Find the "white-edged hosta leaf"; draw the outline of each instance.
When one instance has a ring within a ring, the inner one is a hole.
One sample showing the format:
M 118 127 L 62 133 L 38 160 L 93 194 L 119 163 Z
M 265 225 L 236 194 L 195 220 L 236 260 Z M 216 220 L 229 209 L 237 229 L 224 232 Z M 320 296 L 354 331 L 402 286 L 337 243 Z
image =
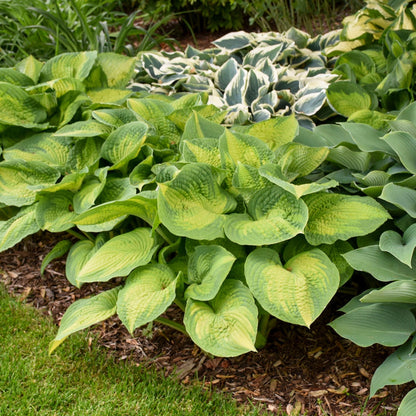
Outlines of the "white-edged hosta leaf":
M 192 254 L 189 256 L 187 280 L 189 285 L 185 292 L 185 298 L 190 298 L 201 301 L 207 301 L 211 300 L 216 296 L 236 259 L 236 257 L 224 248 L 217 245 L 202 245 L 196 247 Z
M 397 303 L 416 304 L 416 281 L 412 280 L 410 281 L 396 281 L 388 284 L 380 289 L 376 289 L 371 291 L 367 294 L 359 299 L 360 301 L 366 303 Z
M 293 106 L 293 110 L 298 114 L 309 116 L 313 116 L 322 108 L 325 103 L 327 98 L 326 91 L 323 87 L 320 91 L 311 90 L 313 91 L 303 90 L 299 97 Z
M 41 265 L 40 272 L 43 277 L 43 275 L 45 270 L 48 265 L 54 260 L 61 257 L 67 253 L 70 249 L 73 243 L 69 240 L 60 240 L 44 258 Z
M 384 187 L 380 198 L 396 206 L 404 211 L 413 218 L 416 218 L 416 190 L 394 184 L 395 183 L 390 183 Z
M 124 286 L 119 293 L 117 304 L 117 313 L 119 317 L 131 334 L 137 328 L 152 321 L 164 313 L 174 300 L 176 296 L 176 285 L 177 281 L 174 274 L 170 268 L 163 264 L 151 264 L 136 268 L 128 277 Z
M 36 204 L 29 206 L 21 209 L 16 215 L 9 219 L 4 221 L 0 221 L 0 252 L 12 247 L 29 235 L 36 233 L 40 228 L 36 221 Z
M 248 286 L 256 299 L 265 310 L 274 316 L 284 321 L 309 327 L 322 312 L 336 292 L 339 286 L 339 273 L 337 268 L 329 259 L 325 253 L 318 249 L 303 252 L 293 257 L 283 266 L 278 255 L 274 250 L 267 248 L 258 248 L 248 255 L 245 265 L 245 275 Z
M 338 240 L 347 240 L 352 237 L 366 235 L 374 231 L 387 220 L 391 217 L 386 210 L 377 202 L 373 198 L 357 196 L 325 193 L 324 192 L 307 195 L 303 198 L 306 203 L 309 211 L 309 219 L 304 231 L 306 239 L 311 245 L 330 244 Z
M 234 210 L 237 202 L 217 184 L 217 179 L 210 166 L 198 163 L 193 163 L 184 166 L 170 182 L 159 183 L 158 202 L 158 211 L 161 222 L 175 235 L 196 239 L 202 239 L 211 240 L 216 238 L 223 237 L 223 226 L 226 218 L 224 214 Z
M 237 73 L 225 89 L 223 98 L 228 106 L 239 105 L 248 105 L 244 100 L 244 93 L 246 88 L 248 73 L 244 68 L 239 68 Z
M 397 416 L 412 416 L 413 412 L 416 407 L 416 389 L 411 389 L 405 396 L 401 402 L 397 413 Z M 411 380 L 408 381 L 414 380 L 414 370 L 412 374 L 413 376 Z M 399 383 L 397 384 L 401 384 L 403 383 Z
M 11 160 L 9 161 L 4 161 L 0 163 L 0 202 L 9 205 L 20 206 L 32 204 L 35 200 L 37 191 L 52 185 L 57 181 L 60 176 L 59 171 L 41 162 L 18 160 Z
M 283 49 L 286 45 L 282 42 L 277 44 L 267 46 L 263 44 L 261 44 L 256 47 L 248 52 L 244 57 L 243 62 L 243 66 L 250 66 L 256 68 L 260 61 L 264 60 L 264 59 L 268 58 L 272 63 L 276 61 Z
M 208 302 L 197 301 L 190 298 L 187 301 L 184 317 L 185 328 L 193 341 L 203 350 L 216 356 L 228 357 L 237 356 L 250 351 L 255 351 L 254 343 L 256 338 L 258 321 L 257 320 L 258 311 L 249 289 L 240 281 L 232 279 L 226 279 L 216 297 Z
M 111 131 L 110 127 L 106 125 L 93 120 L 88 120 L 86 121 L 80 121 L 70 124 L 66 125 L 54 133 L 53 136 L 64 137 L 77 137 L 75 138 L 91 137 L 107 135 Z
M 182 155 L 183 159 L 187 162 L 196 162 L 205 163 L 215 167 L 220 168 L 221 166 L 221 160 L 219 148 L 219 140 L 215 138 L 204 137 L 206 138 L 198 138 L 191 140 L 186 140 L 181 142 L 180 148 Z
M 392 132 L 384 136 L 383 138 L 388 144 L 397 154 L 401 162 L 412 174 L 416 174 L 416 140 L 414 136 L 408 133 L 400 131 L 401 132 Z
M 150 228 L 138 228 L 134 230 L 114 237 L 103 245 L 102 247 L 89 258 L 80 270 L 77 280 L 82 283 L 86 282 L 107 281 L 114 277 L 125 276 L 129 274 L 135 268 L 149 263 L 158 246 L 154 238 L 152 237 Z
M 139 121 L 135 121 L 122 126 L 110 134 L 104 143 L 101 150 L 101 156 L 105 159 L 113 163 L 112 169 L 118 169 L 124 166 L 138 155 L 146 139 L 146 135 L 148 130 L 148 125 Z
M 218 138 L 224 133 L 225 129 L 224 127 L 207 119 L 194 110 L 185 125 L 184 131 L 182 136 L 182 140 L 190 140 L 198 138 Z
M 404 233 L 403 236 L 396 232 L 391 230 L 385 231 L 380 237 L 380 249 L 391 254 L 402 262 L 410 267 L 412 262 L 413 253 L 416 247 L 416 224 L 412 224 Z
M 38 224 L 42 230 L 47 230 L 51 232 L 63 232 L 73 227 L 73 221 L 77 215 L 73 210 L 72 206 L 73 204 L 73 193 L 69 191 L 59 191 L 51 194 L 48 193 L 39 195 L 39 203 L 37 204 L 36 217 Z
M 258 191 L 253 195 L 248 204 L 248 213 L 240 214 L 235 213 L 227 216 L 224 228 L 225 233 L 230 240 L 242 245 L 254 245 L 275 244 L 290 239 L 303 231 L 308 219 L 308 209 L 304 202 L 278 186 L 271 186 Z
M 338 182 L 334 180 L 330 180 L 326 182 L 314 182 L 297 185 L 288 182 L 286 178 L 281 171 L 280 166 L 273 164 L 266 164 L 261 166 L 258 171 L 261 176 L 267 179 L 267 180 L 293 194 L 296 198 L 300 198 L 301 196 L 313 193 L 324 191 L 324 190 L 338 186 Z
M 224 49 L 231 52 L 246 48 L 250 46 L 254 40 L 254 38 L 252 34 L 242 31 L 235 32 L 229 33 L 214 41 L 213 44 L 218 47 Z
M 244 91 L 243 102 L 250 106 L 261 97 L 264 96 L 268 89 L 269 81 L 266 75 L 255 69 L 250 69 L 248 72 L 245 89 Z
M 367 347 L 376 343 L 386 346 L 397 346 L 403 344 L 416 329 L 416 321 L 414 316 L 408 307 L 395 304 L 384 304 L 377 303 L 373 304 L 369 304 L 356 308 L 336 319 L 329 324 L 339 335 L 352 341 L 356 344 L 362 347 Z
M 76 332 L 89 327 L 106 319 L 112 316 L 116 313 L 116 303 L 120 287 L 113 288 L 115 289 L 108 290 L 90 298 L 77 300 L 67 309 L 60 323 L 59 329 L 55 339 L 49 344 L 49 353 L 51 353 L 70 335 Z
M 134 112 L 126 108 L 119 108 L 121 109 L 115 108 L 117 109 L 99 109 L 92 112 L 92 117 L 99 122 L 109 126 L 118 128 L 125 124 L 132 122 L 137 121 L 137 117 Z
M 64 53 L 52 58 L 45 63 L 40 74 L 40 82 L 43 82 L 53 80 L 60 78 L 70 77 L 83 80 L 88 76 L 97 58 L 97 51 L 88 51 L 86 52 L 82 52 Z
M 401 262 L 389 253 L 380 250 L 379 245 L 372 245 L 359 248 L 344 254 L 343 256 L 347 261 L 355 270 L 369 273 L 378 280 L 385 282 L 397 280 L 416 280 L 416 274 L 414 270 L 416 267 L 416 257 L 412 264 L 412 268 L 409 267 Z
M 99 53 L 96 62 L 104 73 L 106 77 L 108 87 L 117 88 L 124 88 L 129 82 L 132 79 L 137 58 L 135 57 L 129 57 L 111 52 Z
M 226 61 L 218 70 L 215 74 L 215 83 L 219 86 L 220 90 L 224 91 L 234 77 L 238 73 L 239 65 L 235 59 L 231 57 L 231 58 Z

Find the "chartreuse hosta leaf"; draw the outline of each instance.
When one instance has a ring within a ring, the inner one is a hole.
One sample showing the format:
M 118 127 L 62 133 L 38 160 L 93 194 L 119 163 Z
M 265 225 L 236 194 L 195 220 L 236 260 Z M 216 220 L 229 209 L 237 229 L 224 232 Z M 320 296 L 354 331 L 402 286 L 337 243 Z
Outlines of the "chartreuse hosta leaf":
M 54 136 L 63 137 L 73 137 L 77 138 L 90 137 L 101 136 L 106 135 L 110 133 L 111 129 L 110 127 L 106 125 L 93 120 L 89 120 L 85 121 L 81 121 L 66 125 L 53 134 Z
M 380 240 L 380 249 L 391 254 L 402 262 L 412 268 L 412 261 L 413 253 L 416 247 L 416 224 L 412 224 L 404 233 L 403 236 L 396 232 L 391 230 L 385 232 L 381 235 Z
M 309 212 L 309 219 L 305 229 L 305 236 L 307 241 L 313 245 L 326 244 L 331 244 L 338 240 L 347 240 L 352 237 L 365 235 L 374 231 L 390 217 L 388 213 L 380 204 L 370 197 L 366 197 L 325 193 L 317 193 L 308 195 L 303 198 L 307 205 Z
M 119 293 L 117 304 L 117 314 L 131 334 L 137 328 L 152 321 L 161 315 L 172 303 L 176 296 L 176 287 L 177 279 L 171 269 L 167 266 L 163 264 L 151 264 L 136 268 L 128 277 L 125 285 Z
M 240 214 L 235 213 L 228 216 L 224 227 L 225 233 L 230 240 L 239 244 L 246 245 L 256 245 L 273 244 L 287 240 L 302 232 L 308 220 L 308 209 L 304 202 L 278 186 L 271 186 L 258 191 L 253 195 L 248 204 L 248 213 Z
M 117 88 L 124 88 L 129 82 L 132 78 L 134 71 L 135 64 L 137 59 L 134 57 L 129 57 L 111 52 L 107 52 L 98 54 L 97 60 L 97 64 L 105 75 L 108 87 Z
M 54 260 L 61 257 L 62 256 L 68 252 L 72 246 L 72 242 L 69 240 L 61 240 L 54 246 L 52 250 L 48 252 L 48 253 L 44 258 L 41 264 L 40 272 L 43 277 L 43 275 L 45 270 L 48 265 Z
M 80 299 L 69 306 L 61 320 L 58 332 L 55 338 L 49 345 L 49 353 L 51 353 L 70 335 L 76 332 L 89 327 L 106 319 L 112 316 L 116 313 L 116 303 L 120 287 L 118 287 L 106 291 L 87 299 Z
M 152 237 L 150 228 L 138 228 L 134 230 L 114 237 L 106 243 L 86 261 L 80 270 L 76 280 L 83 283 L 86 282 L 107 281 L 114 277 L 126 276 L 135 268 L 149 263 L 158 246 L 157 241 Z
M 190 140 L 198 138 L 218 138 L 224 133 L 225 129 L 224 127 L 207 119 L 194 110 L 186 123 L 182 137 L 182 140 Z
M 236 201 L 218 185 L 216 174 L 209 165 L 198 163 L 192 163 L 184 166 L 171 181 L 159 183 L 158 202 L 158 212 L 161 221 L 173 234 L 190 238 L 211 240 L 216 238 L 223 237 L 223 228 L 226 218 L 224 214 L 234 210 L 236 206 Z
M 224 248 L 217 245 L 202 245 L 196 247 L 194 251 L 189 258 L 187 279 L 190 286 L 185 290 L 185 298 L 191 298 L 195 300 L 204 301 L 212 300 L 217 294 L 223 282 L 230 271 L 232 266 L 237 258 Z
M 0 221 L 0 252 L 12 247 L 24 238 L 29 235 L 36 233 L 40 228 L 36 221 L 36 204 L 23 208 L 13 217 L 5 221 Z
M 148 125 L 140 121 L 136 121 L 124 125 L 120 127 L 108 136 L 101 149 L 101 156 L 105 159 L 113 163 L 112 169 L 120 169 L 137 156 L 146 139 L 146 135 L 148 130 Z
M 256 338 L 258 321 L 257 319 L 258 311 L 249 289 L 240 281 L 232 279 L 226 279 L 215 298 L 208 302 L 197 301 L 190 298 L 187 301 L 184 317 L 185 328 L 193 341 L 202 349 L 216 356 L 228 357 L 237 356 L 250 351 L 255 351 L 254 343 Z
M 290 183 L 282 172 L 280 167 L 275 164 L 265 164 L 258 169 L 259 174 L 266 179 L 271 182 L 289 192 L 299 199 L 301 196 L 318 192 L 331 188 L 338 186 L 338 182 L 334 180 L 330 180 L 325 182 L 314 182 L 297 185 Z
M 0 68 L 0 82 L 3 82 L 8 83 L 22 87 L 24 87 L 33 86 L 34 84 L 33 80 L 31 78 L 16 70 L 11 68 Z
M 26 75 L 32 79 L 35 83 L 37 82 L 39 78 L 40 72 L 44 64 L 42 64 L 44 63 L 39 61 L 31 55 L 16 64 L 16 69 L 20 72 Z
M 0 163 L 0 202 L 9 205 L 20 206 L 32 204 L 35 200 L 37 191 L 52 185 L 57 181 L 60 176 L 59 171 L 41 162 L 29 161 L 19 160 L 4 161 Z
M 245 277 L 250 290 L 263 308 L 272 315 L 284 321 L 309 327 L 314 320 L 320 315 L 338 289 L 339 285 L 339 273 L 336 267 L 320 249 L 314 249 L 301 253 L 293 257 L 283 266 L 278 255 L 274 250 L 267 248 L 258 248 L 248 255 L 245 265 Z
M 125 124 L 137 121 L 137 117 L 135 113 L 129 109 L 123 108 L 117 108 L 115 109 L 102 109 L 96 110 L 92 112 L 92 117 L 101 123 L 102 123 L 111 127 L 120 127 Z
M 187 162 L 196 162 L 205 163 L 215 167 L 220 168 L 221 166 L 221 160 L 219 148 L 219 140 L 215 138 L 210 138 L 198 138 L 190 140 L 185 140 L 181 142 L 180 148 L 183 159 Z
M 92 137 L 80 140 L 77 140 L 74 144 L 69 154 L 67 163 L 66 170 L 70 172 L 79 172 L 87 168 L 88 169 L 96 164 L 100 158 L 101 147 L 102 143 L 102 139 L 98 137 Z

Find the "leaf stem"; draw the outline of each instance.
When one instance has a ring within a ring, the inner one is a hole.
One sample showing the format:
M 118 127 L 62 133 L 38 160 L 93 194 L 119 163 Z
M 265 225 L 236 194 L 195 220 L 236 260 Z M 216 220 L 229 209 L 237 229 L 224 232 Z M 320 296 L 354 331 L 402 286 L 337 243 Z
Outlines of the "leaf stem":
M 80 240 L 85 240 L 86 238 L 90 240 L 91 241 L 93 241 L 93 238 L 89 235 L 87 233 L 81 234 L 74 230 L 70 229 L 66 231 L 68 232 L 67 233 L 72 235 Z
M 184 325 L 178 323 L 169 319 L 161 317 L 157 318 L 156 317 L 155 321 L 170 327 L 181 332 L 187 336 L 189 336 L 184 326 Z

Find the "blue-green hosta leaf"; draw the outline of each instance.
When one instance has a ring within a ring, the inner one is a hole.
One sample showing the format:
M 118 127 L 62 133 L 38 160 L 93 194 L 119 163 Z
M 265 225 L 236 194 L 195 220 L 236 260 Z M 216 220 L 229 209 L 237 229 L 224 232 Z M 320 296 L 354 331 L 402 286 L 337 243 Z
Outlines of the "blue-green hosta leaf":
M 129 274 L 135 268 L 149 263 L 158 246 L 156 240 L 152 237 L 150 228 L 138 228 L 133 231 L 116 236 L 107 242 L 87 260 L 80 270 L 76 280 L 83 283 L 86 282 L 107 281 L 114 277 L 125 276 Z
M 73 303 L 66 311 L 62 318 L 58 332 L 55 338 L 49 345 L 49 353 L 51 353 L 70 335 L 76 332 L 89 327 L 106 319 L 112 316 L 116 313 L 116 303 L 120 287 L 118 287 L 106 291 L 87 299 L 81 299 Z
M 177 279 L 171 269 L 167 266 L 163 264 L 151 264 L 136 268 L 128 277 L 124 286 L 119 293 L 117 304 L 117 314 L 131 334 L 137 328 L 152 321 L 161 315 L 172 303 L 176 296 L 176 287 Z
M 257 319 L 258 311 L 249 289 L 240 281 L 232 279 L 226 279 L 214 300 L 203 302 L 188 298 L 184 316 L 184 324 L 192 340 L 203 350 L 217 356 L 229 357 L 236 356 L 255 350 L 254 344 L 256 337 L 258 323 Z
M 411 416 L 413 413 L 416 406 L 416 389 L 411 389 L 413 390 L 409 391 L 403 399 L 399 407 L 398 411 L 397 416 Z M 408 381 L 414 380 L 414 375 L 413 376 L 411 380 Z M 414 374 L 413 370 L 412 374 Z M 397 384 L 401 384 L 403 383 L 399 383 Z
M 309 327 L 322 312 L 338 289 L 339 285 L 339 273 L 336 267 L 321 250 L 315 249 L 301 253 L 292 258 L 283 266 L 278 255 L 274 250 L 266 248 L 258 248 L 248 255 L 245 265 L 245 275 L 248 286 L 262 307 L 271 314 L 284 321 Z
M 133 76 L 135 65 L 137 61 L 137 57 L 129 57 L 111 52 L 99 53 L 96 62 L 104 73 L 106 77 L 108 87 L 117 88 L 124 88 L 131 80 Z
M 220 48 L 225 49 L 231 52 L 246 48 L 250 46 L 254 42 L 254 38 L 252 34 L 242 31 L 238 31 L 240 32 L 235 32 L 229 33 L 218 39 L 213 42 L 214 45 Z
M 416 274 L 414 270 L 416 267 L 416 258 L 413 260 L 411 268 L 401 262 L 389 253 L 380 250 L 379 245 L 374 245 L 370 246 L 365 246 L 344 254 L 344 257 L 347 261 L 355 270 L 362 271 L 369 273 L 377 279 L 385 282 L 397 280 L 416 280 Z
M 46 268 L 52 261 L 63 256 L 64 255 L 69 251 L 73 244 L 70 240 L 61 240 L 54 246 L 52 250 L 48 252 L 48 253 L 44 258 L 42 262 L 40 270 L 41 276 L 43 276 Z
M 83 80 L 88 76 L 97 58 L 97 52 L 96 51 L 86 52 L 64 53 L 54 57 L 45 63 L 40 74 L 40 82 L 43 82 L 53 80 L 60 78 L 70 77 Z
M 401 162 L 412 174 L 416 174 L 416 159 L 415 155 L 416 149 L 416 141 L 415 137 L 405 132 L 392 132 L 383 137 L 383 138 L 388 144 L 397 154 Z
M 178 174 L 170 182 L 159 183 L 158 202 L 158 211 L 161 222 L 175 235 L 196 239 L 202 239 L 211 240 L 216 238 L 223 237 L 223 228 L 226 217 L 224 214 L 234 210 L 236 206 L 235 200 L 217 184 L 217 179 L 210 166 L 198 163 L 193 163 L 184 166 Z
M 24 238 L 29 235 L 36 233 L 40 228 L 36 221 L 36 204 L 29 206 L 21 209 L 16 215 L 9 219 L 4 221 L 0 221 L 0 252 L 14 246 Z
M 108 136 L 101 149 L 101 156 L 112 163 L 113 163 L 112 169 L 119 169 L 126 165 L 131 160 L 137 157 L 145 141 L 148 130 L 148 125 L 140 121 L 136 121 L 124 125 L 120 127 Z
M 380 204 L 370 197 L 366 197 L 336 194 L 322 193 L 317 193 L 304 196 L 309 212 L 309 220 L 305 229 L 305 236 L 308 242 L 313 245 L 326 244 L 330 244 L 338 240 L 347 240 L 352 237 L 366 235 L 374 231 L 390 217 L 388 213 Z
M 327 96 L 330 107 L 336 112 L 346 117 L 350 116 L 357 111 L 367 109 L 372 109 L 372 98 L 366 91 L 366 90 L 357 84 L 349 81 L 338 81 L 329 85 L 327 92 Z
M 111 127 L 116 127 L 116 128 L 120 127 L 125 124 L 137 121 L 137 117 L 134 112 L 126 108 L 122 108 L 118 109 L 102 109 L 96 110 L 92 112 L 92 117 L 99 122 Z
M 37 101 L 21 88 L 17 86 L 8 83 L 0 82 L 0 122 L 1 124 L 18 126 L 28 128 L 44 128 L 48 126 L 46 125 L 40 124 L 45 121 L 47 116 L 47 112 Z
M 248 206 L 248 214 L 232 214 L 227 217 L 224 228 L 225 233 L 230 240 L 242 245 L 254 245 L 275 244 L 290 239 L 303 231 L 308 219 L 308 212 L 306 204 L 302 201 L 283 189 L 277 186 L 271 186 L 260 190 L 255 193 L 250 200 Z
M 211 300 L 216 296 L 236 259 L 236 257 L 224 248 L 217 245 L 202 245 L 196 247 L 192 254 L 189 256 L 187 282 L 190 286 L 185 290 L 185 298 L 190 298 L 201 301 L 207 301 Z
M 215 74 L 215 82 L 223 92 L 237 73 L 239 68 L 239 64 L 237 62 L 234 58 L 230 58 L 223 64 Z
M 0 202 L 10 205 L 18 206 L 29 205 L 35 201 L 37 192 L 43 188 L 53 185 L 60 176 L 59 171 L 41 162 L 18 160 L 12 160 L 10 161 L 4 161 L 0 163 Z
M 206 138 L 198 138 L 191 140 L 186 140 L 181 142 L 180 148 L 182 155 L 183 159 L 187 162 L 196 162 L 205 163 L 214 167 L 219 168 L 221 167 L 221 161 L 219 147 L 219 140 L 215 138 L 204 137 Z
M 392 131 L 399 131 L 407 133 L 414 137 L 415 135 L 416 137 L 416 124 L 411 121 L 407 120 L 402 120 L 397 117 L 397 119 L 390 121 L 389 124 L 391 128 Z
M 218 138 L 224 133 L 225 129 L 224 127 L 207 119 L 194 110 L 192 114 L 186 123 L 182 137 L 182 140 L 190 140 L 198 138 Z
M 53 136 L 64 137 L 72 137 L 81 138 L 86 137 L 105 136 L 109 134 L 112 129 L 106 125 L 93 120 L 88 120 L 86 121 L 81 121 L 66 125 L 53 134 Z
M 388 284 L 380 289 L 373 290 L 361 298 L 360 301 L 366 303 L 397 303 L 416 304 L 416 281 L 412 280 L 410 281 L 396 281 Z
M 367 152 L 359 152 L 351 150 L 347 147 L 343 146 L 338 146 L 338 147 L 330 149 L 328 155 L 327 160 L 333 163 L 340 165 L 349 169 L 354 170 L 361 172 L 365 172 L 369 169 L 371 161 L 371 154 Z
M 283 174 L 279 166 L 274 164 L 266 164 L 261 166 L 258 171 L 261 176 L 265 178 L 269 181 L 289 192 L 299 199 L 301 196 L 313 193 L 324 191 L 324 190 L 338 186 L 338 182 L 334 180 L 330 180 L 326 182 L 314 182 L 297 185 L 288 182 L 286 178 Z
M 416 190 L 394 184 L 395 183 L 390 183 L 384 187 L 380 198 L 398 207 L 404 211 L 413 218 L 416 218 Z
M 73 210 L 72 206 L 73 204 L 73 193 L 69 191 L 61 191 L 51 194 L 47 193 L 39 196 L 39 203 L 37 204 L 36 217 L 38 224 L 42 230 L 47 230 L 51 232 L 60 232 L 65 231 L 73 227 L 73 221 L 77 215 Z
M 390 304 L 381 304 L 377 303 L 359 307 L 350 311 L 344 315 L 336 319 L 329 324 L 339 335 L 352 341 L 356 344 L 362 347 L 367 347 L 376 343 L 386 346 L 397 346 L 403 344 L 416 329 L 416 321 L 412 312 L 405 306 Z
M 32 79 L 34 83 L 37 83 L 39 78 L 40 72 L 44 64 L 44 63 L 39 61 L 31 55 L 16 64 L 15 68 L 20 72 L 26 75 Z
M 412 268 L 412 261 L 413 253 L 416 247 L 416 224 L 412 224 L 404 233 L 403 236 L 396 232 L 391 230 L 384 232 L 380 237 L 380 249 L 391 254 L 402 262 Z

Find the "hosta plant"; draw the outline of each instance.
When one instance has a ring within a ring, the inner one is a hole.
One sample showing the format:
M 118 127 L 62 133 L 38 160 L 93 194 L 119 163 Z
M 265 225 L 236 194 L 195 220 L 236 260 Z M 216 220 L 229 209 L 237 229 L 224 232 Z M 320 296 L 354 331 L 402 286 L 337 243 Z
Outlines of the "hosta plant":
M 51 352 L 70 334 L 117 314 L 129 331 L 156 320 L 181 330 L 205 351 L 221 356 L 236 356 L 263 346 L 273 322 L 277 319 L 309 327 L 320 314 L 342 284 L 350 278 L 352 270 L 340 255 L 351 250 L 353 240 L 377 230 L 391 215 L 371 196 L 348 195 L 329 174 L 331 163 L 349 158 L 348 152 L 341 149 L 331 155 L 330 146 L 320 144 L 312 133 L 300 127 L 294 115 L 277 117 L 251 125 L 222 126 L 225 113 L 207 102 L 207 94 L 199 93 L 176 96 L 142 95 L 123 88 L 130 74 L 132 61 L 120 55 L 88 53 L 59 55 L 43 65 L 35 60 L 28 60 L 2 72 L 0 104 L 1 139 L 0 184 L 0 250 L 6 250 L 26 236 L 41 230 L 71 233 L 80 240 L 76 243 L 66 240 L 59 242 L 44 262 L 42 270 L 50 260 L 67 252 L 66 273 L 69 282 L 77 287 L 94 282 L 114 282 L 114 288 L 75 302 L 65 313 L 55 340 L 51 344 Z M 183 323 L 172 321 L 162 315 L 173 302 L 183 310 Z M 97 89 L 98 80 L 107 84 L 106 89 Z

